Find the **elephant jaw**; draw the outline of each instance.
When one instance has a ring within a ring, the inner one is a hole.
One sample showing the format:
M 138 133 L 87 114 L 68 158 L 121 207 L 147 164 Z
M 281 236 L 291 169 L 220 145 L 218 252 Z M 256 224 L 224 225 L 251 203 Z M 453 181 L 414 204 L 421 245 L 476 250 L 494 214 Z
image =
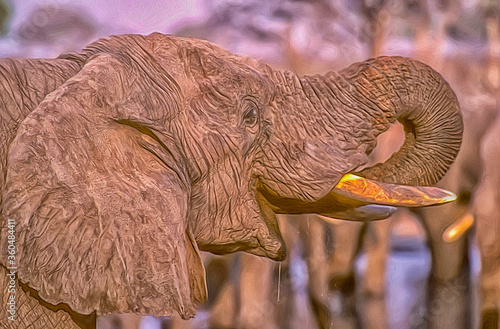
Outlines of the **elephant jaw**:
M 346 174 L 328 194 L 319 200 L 312 202 L 308 202 L 280 197 L 266 188 L 261 192 L 272 205 L 273 211 L 277 213 L 299 214 L 304 213 L 315 213 L 330 218 L 359 221 L 381 220 L 388 217 L 398 209 L 395 207 L 423 207 L 441 204 L 453 201 L 457 198 L 453 193 L 436 187 L 399 185 L 370 180 L 353 174 Z

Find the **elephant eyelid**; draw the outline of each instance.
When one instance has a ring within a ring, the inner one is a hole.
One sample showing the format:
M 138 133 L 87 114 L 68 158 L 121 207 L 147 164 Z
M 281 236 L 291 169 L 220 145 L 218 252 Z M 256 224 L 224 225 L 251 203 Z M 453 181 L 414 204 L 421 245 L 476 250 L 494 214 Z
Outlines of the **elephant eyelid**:
M 246 111 L 243 117 L 243 121 L 246 126 L 250 128 L 252 128 L 257 124 L 258 120 L 258 107 L 252 104 L 249 107 Z

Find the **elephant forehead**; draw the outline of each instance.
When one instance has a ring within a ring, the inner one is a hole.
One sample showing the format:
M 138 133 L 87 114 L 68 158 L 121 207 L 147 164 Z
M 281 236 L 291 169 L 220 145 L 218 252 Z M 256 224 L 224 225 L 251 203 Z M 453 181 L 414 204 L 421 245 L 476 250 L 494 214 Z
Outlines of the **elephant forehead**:
M 273 89 L 269 80 L 266 76 L 252 70 L 237 62 L 230 62 L 223 59 L 217 58 L 216 63 L 207 64 L 203 63 L 205 67 L 201 68 L 202 72 L 199 72 L 200 68 L 195 65 L 188 65 L 187 70 L 192 79 L 198 87 L 201 93 L 216 93 L 225 99 L 224 101 L 229 102 L 234 99 L 246 95 L 254 95 L 259 98 L 264 102 L 268 102 L 273 93 Z M 207 70 L 206 65 L 217 65 L 217 70 Z
M 222 48 L 204 41 L 178 37 L 174 37 L 158 34 L 153 34 L 147 37 L 150 43 L 151 53 L 164 69 L 177 78 L 179 84 L 192 84 L 193 80 L 197 84 L 208 84 L 213 87 L 224 87 L 217 92 L 228 95 L 233 94 L 252 93 L 259 94 L 265 97 L 272 93 L 272 85 L 264 70 L 266 66 L 246 57 L 233 54 Z M 193 90 L 186 85 L 183 90 Z

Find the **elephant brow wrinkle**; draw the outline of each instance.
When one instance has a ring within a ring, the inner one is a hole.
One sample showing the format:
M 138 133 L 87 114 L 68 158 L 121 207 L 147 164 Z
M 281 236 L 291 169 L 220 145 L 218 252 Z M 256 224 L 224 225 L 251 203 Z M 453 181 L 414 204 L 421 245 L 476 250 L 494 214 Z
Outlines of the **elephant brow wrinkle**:
M 117 123 L 129 126 L 135 129 L 141 133 L 147 135 L 153 139 L 160 144 L 163 148 L 167 149 L 167 148 L 164 144 L 152 131 L 149 127 L 140 124 L 129 120 L 116 120 Z

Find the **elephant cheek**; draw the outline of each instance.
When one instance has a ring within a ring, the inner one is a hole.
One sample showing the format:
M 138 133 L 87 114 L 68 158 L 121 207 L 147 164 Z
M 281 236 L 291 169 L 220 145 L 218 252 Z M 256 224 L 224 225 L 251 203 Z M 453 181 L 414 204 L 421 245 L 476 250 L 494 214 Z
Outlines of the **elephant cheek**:
M 278 224 L 275 213 L 272 209 L 272 207 L 268 200 L 259 192 L 256 192 L 256 199 L 260 212 L 259 220 L 263 229 L 259 231 L 258 240 L 260 243 L 261 248 L 257 248 L 254 250 L 249 250 L 249 252 L 259 256 L 265 256 L 277 261 L 281 261 L 285 259 L 286 255 L 286 249 Z
M 322 198 L 332 190 L 343 175 L 362 165 L 367 162 L 366 145 L 361 145 L 357 148 L 346 150 L 344 144 L 340 145 L 336 140 L 320 141 L 303 141 L 289 145 L 279 142 L 271 144 L 276 149 L 267 149 L 263 151 L 263 155 L 256 167 L 256 174 L 259 178 L 259 183 L 278 197 L 293 199 L 305 202 L 313 202 Z
M 249 220 L 254 224 L 236 228 L 234 226 L 226 225 L 220 226 L 220 228 L 212 229 L 210 231 L 204 230 L 199 230 L 195 231 L 196 240 L 200 250 L 211 252 L 217 254 L 225 254 L 240 251 L 251 253 L 258 256 L 267 257 L 274 260 L 282 260 L 286 257 L 286 252 L 282 237 L 279 231 L 269 227 L 263 222 L 261 216 Z
M 231 205 L 231 211 L 225 211 L 214 217 L 198 217 L 193 220 L 193 231 L 197 244 L 201 250 L 208 251 L 217 254 L 225 254 L 240 251 L 248 252 L 256 255 L 270 258 L 274 260 L 284 260 L 286 253 L 284 243 L 277 223 L 275 214 L 268 205 L 267 201 L 259 195 L 257 202 L 254 197 L 246 199 L 246 202 L 236 202 Z M 245 200 L 241 198 L 238 200 Z

